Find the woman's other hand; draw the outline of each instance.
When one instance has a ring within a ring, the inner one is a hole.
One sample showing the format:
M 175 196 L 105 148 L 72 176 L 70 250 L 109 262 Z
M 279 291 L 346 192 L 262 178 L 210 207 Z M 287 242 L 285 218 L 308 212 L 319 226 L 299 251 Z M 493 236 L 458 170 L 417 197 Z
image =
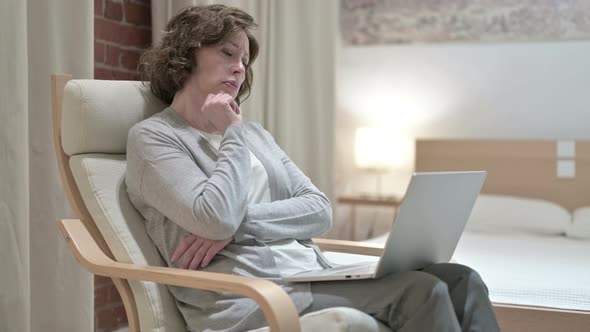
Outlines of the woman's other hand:
M 204 120 L 218 132 L 222 135 L 229 126 L 234 125 L 243 126 L 242 115 L 238 105 L 230 95 L 225 93 L 219 93 L 217 94 L 209 94 L 206 99 L 201 111 L 203 120 Z
M 180 268 L 194 270 L 200 267 L 206 267 L 217 253 L 230 243 L 233 239 L 233 237 L 223 240 L 211 240 L 203 238 L 193 234 L 189 234 L 184 238 L 171 257 L 172 262 L 175 262 L 182 257 Z

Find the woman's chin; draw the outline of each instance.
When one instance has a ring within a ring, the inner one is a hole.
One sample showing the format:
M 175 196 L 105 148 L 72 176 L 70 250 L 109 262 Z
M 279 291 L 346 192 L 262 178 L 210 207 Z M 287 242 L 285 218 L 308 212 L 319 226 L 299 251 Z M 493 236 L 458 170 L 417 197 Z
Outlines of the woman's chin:
M 222 84 L 221 90 L 225 93 L 229 94 L 231 96 L 235 99 L 238 93 L 238 88 L 232 85 L 224 83 L 225 84 Z

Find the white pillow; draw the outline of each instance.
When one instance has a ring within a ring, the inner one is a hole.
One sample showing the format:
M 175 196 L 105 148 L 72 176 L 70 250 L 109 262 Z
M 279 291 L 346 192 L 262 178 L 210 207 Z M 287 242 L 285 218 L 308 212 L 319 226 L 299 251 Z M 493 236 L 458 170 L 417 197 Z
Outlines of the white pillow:
M 477 199 L 471 215 L 466 227 L 470 231 L 501 233 L 523 233 L 557 235 L 564 235 L 571 223 L 571 213 L 563 207 L 555 203 L 545 200 L 511 196 L 482 194 Z
M 566 233 L 568 237 L 584 239 L 590 239 L 590 207 L 583 207 L 575 210 L 573 214 L 573 222 L 567 229 Z

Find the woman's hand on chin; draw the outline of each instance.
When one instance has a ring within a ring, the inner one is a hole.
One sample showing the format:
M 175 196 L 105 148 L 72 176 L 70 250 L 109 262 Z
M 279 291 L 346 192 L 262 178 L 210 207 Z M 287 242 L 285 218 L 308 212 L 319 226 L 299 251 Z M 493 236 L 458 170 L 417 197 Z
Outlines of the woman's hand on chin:
M 233 241 L 233 237 L 223 240 L 211 240 L 192 234 L 188 234 L 181 242 L 171 257 L 172 263 L 182 258 L 179 268 L 195 270 L 201 267 L 206 267 L 217 253 L 222 250 L 226 246 Z
M 228 127 L 232 125 L 236 125 L 242 127 L 243 125 L 241 110 L 233 98 L 228 93 L 220 93 L 216 94 L 209 94 L 206 99 L 201 110 L 202 117 L 205 123 L 209 123 L 214 128 L 216 132 L 223 134 Z

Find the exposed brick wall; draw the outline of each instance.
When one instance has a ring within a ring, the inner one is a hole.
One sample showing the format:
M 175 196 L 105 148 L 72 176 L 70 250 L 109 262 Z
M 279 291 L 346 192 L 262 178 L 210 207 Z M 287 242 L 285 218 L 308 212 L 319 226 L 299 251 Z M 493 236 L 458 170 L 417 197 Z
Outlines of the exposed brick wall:
M 140 54 L 151 44 L 151 0 L 94 0 L 95 48 L 95 65 L 94 74 L 96 79 L 138 80 L 137 69 Z
M 151 0 L 94 0 L 94 23 L 95 27 L 94 46 L 95 65 L 94 70 L 95 79 L 138 80 L 137 69 L 138 61 L 141 54 L 151 43 Z M 95 332 L 111 332 L 128 325 L 125 310 L 118 292 L 110 278 L 95 276 L 94 302 L 95 308 Z
M 95 297 L 94 301 L 95 307 L 95 332 L 109 332 L 128 325 L 128 323 L 124 307 L 120 296 L 115 286 L 110 278 L 95 275 L 94 279 L 95 285 L 94 291 Z

